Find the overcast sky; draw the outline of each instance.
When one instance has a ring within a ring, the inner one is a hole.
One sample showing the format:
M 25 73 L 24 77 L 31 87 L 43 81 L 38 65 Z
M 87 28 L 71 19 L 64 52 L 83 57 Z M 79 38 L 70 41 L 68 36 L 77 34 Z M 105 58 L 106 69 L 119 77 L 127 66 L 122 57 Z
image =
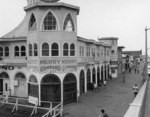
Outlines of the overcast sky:
M 80 12 L 77 18 L 78 18 L 78 36 L 80 36 L 91 39 L 97 39 L 97 37 L 117 37 L 119 38 L 118 45 L 121 46 L 125 46 L 125 50 L 138 50 L 143 49 L 141 50 L 145 51 L 145 32 L 144 30 L 146 26 L 150 28 L 150 0 L 61 0 L 59 1 L 63 2 L 78 6 L 80 7 Z M 23 19 L 25 15 L 25 13 L 23 9 L 23 7 L 27 5 L 27 4 L 26 0 L 1 0 L 0 7 L 0 37 L 10 31 L 18 25 Z M 148 40 L 150 40 L 150 31 L 148 31 Z M 150 42 L 147 47 L 150 48 Z

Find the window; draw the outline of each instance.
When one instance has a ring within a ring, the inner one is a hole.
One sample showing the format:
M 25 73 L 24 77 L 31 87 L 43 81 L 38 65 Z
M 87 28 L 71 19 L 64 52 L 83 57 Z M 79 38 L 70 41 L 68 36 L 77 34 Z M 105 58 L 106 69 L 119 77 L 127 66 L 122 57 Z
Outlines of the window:
M 59 48 L 57 43 L 53 43 L 51 47 L 51 52 L 52 56 L 59 56 Z
M 82 55 L 82 46 L 80 46 L 79 51 L 81 57 Z
M 4 48 L 0 47 L 0 57 L 3 57 L 3 49 Z
M 32 56 L 32 44 L 29 44 L 29 56 Z
M 34 45 L 34 56 L 38 56 L 38 50 L 36 42 Z
M 15 46 L 15 57 L 18 57 L 19 55 L 19 47 L 17 46 Z
M 68 31 L 75 31 L 74 26 L 74 24 L 72 18 L 70 14 L 68 14 L 66 18 L 64 23 L 63 30 Z
M 95 48 L 92 48 L 92 56 L 95 57 Z
M 42 56 L 49 56 L 49 47 L 48 43 L 44 43 L 42 46 Z
M 76 45 L 72 44 L 70 46 L 70 56 L 75 56 L 75 46 Z
M 57 24 L 56 19 L 52 13 L 50 12 L 49 11 L 44 20 L 44 22 L 43 26 L 44 30 L 56 30 L 57 25 L 56 27 Z
M 66 42 L 63 46 L 63 56 L 68 56 L 68 44 Z
M 21 56 L 26 56 L 26 50 L 25 46 L 22 46 L 21 49 Z
M 37 25 L 36 20 L 34 15 L 32 14 L 30 19 L 29 26 L 29 31 L 32 31 L 37 30 Z
M 9 55 L 9 48 L 7 47 L 5 47 L 5 57 L 8 57 Z

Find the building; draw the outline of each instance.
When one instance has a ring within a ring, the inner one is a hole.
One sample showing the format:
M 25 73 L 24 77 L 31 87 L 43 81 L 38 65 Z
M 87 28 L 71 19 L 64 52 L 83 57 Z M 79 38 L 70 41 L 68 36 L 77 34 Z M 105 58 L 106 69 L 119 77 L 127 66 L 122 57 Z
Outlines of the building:
M 103 38 L 99 38 L 100 43 L 101 42 L 104 42 L 111 45 L 110 52 L 111 53 L 110 56 L 110 73 L 112 78 L 118 78 L 118 47 L 117 49 L 118 45 L 118 38 L 116 37 L 105 37 Z
M 125 63 L 122 56 L 122 52 L 125 47 L 123 46 L 118 46 L 118 75 L 119 75 L 123 74 L 121 73 L 125 71 Z
M 24 8 L 26 15 L 22 22 L 13 30 L 0 38 L 0 92 L 9 92 L 9 96 L 23 97 L 27 98 L 28 96 L 30 102 L 33 103 L 37 100 L 39 100 L 39 105 L 44 104 L 42 101 L 62 102 L 66 104 L 78 101 L 78 97 L 84 93 L 91 89 L 91 84 L 94 83 L 98 84 L 103 82 L 105 80 L 109 79 L 110 74 L 117 78 L 117 42 L 118 38 L 109 39 L 111 43 L 109 43 L 105 40 L 100 40 L 96 41 L 91 39 L 87 39 L 77 36 L 77 15 L 79 15 L 79 7 L 72 5 L 60 2 L 57 0 L 27 0 L 28 5 Z

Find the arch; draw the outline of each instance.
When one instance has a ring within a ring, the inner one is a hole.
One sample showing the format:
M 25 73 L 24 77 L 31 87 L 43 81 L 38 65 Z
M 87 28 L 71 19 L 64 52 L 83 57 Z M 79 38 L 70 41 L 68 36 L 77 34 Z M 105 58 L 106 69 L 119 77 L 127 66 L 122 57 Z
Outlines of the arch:
M 28 93 L 27 88 L 27 83 L 26 76 L 22 73 L 20 72 L 15 75 L 15 80 L 14 91 L 14 95 L 18 97 L 27 97 L 28 95 L 27 91 Z
M 28 95 L 30 96 L 37 97 L 38 99 L 39 95 L 39 88 L 38 81 L 35 75 L 31 75 L 29 78 L 28 89 Z
M 18 57 L 19 55 L 19 47 L 17 46 L 16 45 L 14 49 L 15 55 L 15 57 Z
M 96 72 L 95 68 L 93 68 L 92 73 L 93 84 L 94 83 L 96 83 Z
M 21 46 L 21 56 L 26 56 L 26 47 L 25 46 Z
M 0 93 L 3 92 L 4 93 L 9 91 L 10 83 L 9 75 L 5 72 L 1 72 L 3 73 L 0 73 Z
M 68 43 L 64 43 L 63 48 L 63 56 L 68 56 L 69 46 L 68 48 Z
M 107 80 L 107 68 L 106 64 L 104 69 L 105 75 L 105 80 Z
M 37 76 L 31 75 L 29 78 L 29 82 L 32 83 L 38 83 L 38 81 L 36 77 Z
M 46 14 L 42 23 L 42 29 L 45 30 L 57 30 L 58 29 L 58 25 L 55 15 L 54 17 L 54 12 L 53 14 L 51 10 L 49 10 Z
M 85 82 L 85 75 L 83 70 L 81 70 L 80 73 L 80 78 L 79 76 L 80 80 L 80 94 L 84 93 L 85 91 L 85 84 L 84 86 Z
M 9 55 L 9 47 L 5 47 L 5 57 L 8 57 Z
M 0 57 L 3 57 L 3 47 L 0 47 Z
M 42 46 L 42 56 L 49 56 L 49 44 L 47 43 L 43 43 Z
M 99 86 L 100 82 L 100 69 L 101 68 L 97 67 L 97 83 Z
M 38 48 L 37 43 L 34 43 L 34 56 L 38 56 Z
M 77 83 L 76 76 L 74 74 L 70 73 L 68 74 L 64 77 L 63 84 L 63 88 L 64 86 L 63 91 L 64 91 L 63 98 L 63 103 L 66 104 L 74 102 L 78 101 L 77 100 Z
M 101 82 L 103 83 L 104 80 L 103 75 L 103 66 L 101 66 Z
M 51 56 L 59 56 L 59 47 L 57 43 L 53 43 L 51 46 Z
M 41 81 L 41 100 L 44 101 L 59 102 L 61 101 L 61 83 L 59 77 L 53 74 L 48 74 L 44 76 Z M 41 103 L 45 105 L 47 104 Z
M 32 44 L 29 44 L 29 56 L 32 56 Z
M 75 44 L 73 42 L 70 46 L 70 56 L 75 56 Z
M 70 31 L 68 32 L 72 31 L 75 31 L 75 27 L 74 22 L 70 13 L 68 13 L 64 21 L 63 30 L 66 31 Z
M 2 72 L 1 74 L 0 72 L 0 79 L 7 78 L 9 78 L 9 76 L 6 72 Z
M 15 79 L 25 79 L 26 78 L 24 74 L 20 72 L 15 75 Z
M 91 81 L 90 83 L 91 79 L 91 72 L 89 68 L 87 71 L 87 90 L 90 90 L 91 88 Z
M 30 31 L 34 31 L 37 30 L 37 22 L 35 17 L 33 13 L 32 12 L 29 22 L 28 30 Z

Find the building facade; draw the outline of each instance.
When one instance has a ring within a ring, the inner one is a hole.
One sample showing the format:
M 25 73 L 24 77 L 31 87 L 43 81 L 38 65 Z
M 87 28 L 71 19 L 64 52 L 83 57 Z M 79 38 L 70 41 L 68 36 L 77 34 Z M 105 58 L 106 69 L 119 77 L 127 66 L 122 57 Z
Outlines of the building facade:
M 60 2 L 57 0 L 27 0 L 28 5 L 24 8 L 26 15 L 22 22 L 13 30 L 0 38 L 0 92 L 9 92 L 9 96 L 23 97 L 28 98 L 31 103 L 35 103 L 35 100 L 39 100 L 39 105 L 43 104 L 42 101 L 62 102 L 66 104 L 78 101 L 78 97 L 92 88 L 91 85 L 93 83 L 99 84 L 104 82 L 102 81 L 109 79 L 111 73 L 116 78 L 117 66 L 112 65 L 113 61 L 117 61 L 117 42 L 118 39 L 114 38 L 108 44 L 107 40 L 99 41 L 88 39 L 77 36 L 77 16 L 79 13 L 79 7 Z M 112 49 L 114 50 L 112 53 Z

